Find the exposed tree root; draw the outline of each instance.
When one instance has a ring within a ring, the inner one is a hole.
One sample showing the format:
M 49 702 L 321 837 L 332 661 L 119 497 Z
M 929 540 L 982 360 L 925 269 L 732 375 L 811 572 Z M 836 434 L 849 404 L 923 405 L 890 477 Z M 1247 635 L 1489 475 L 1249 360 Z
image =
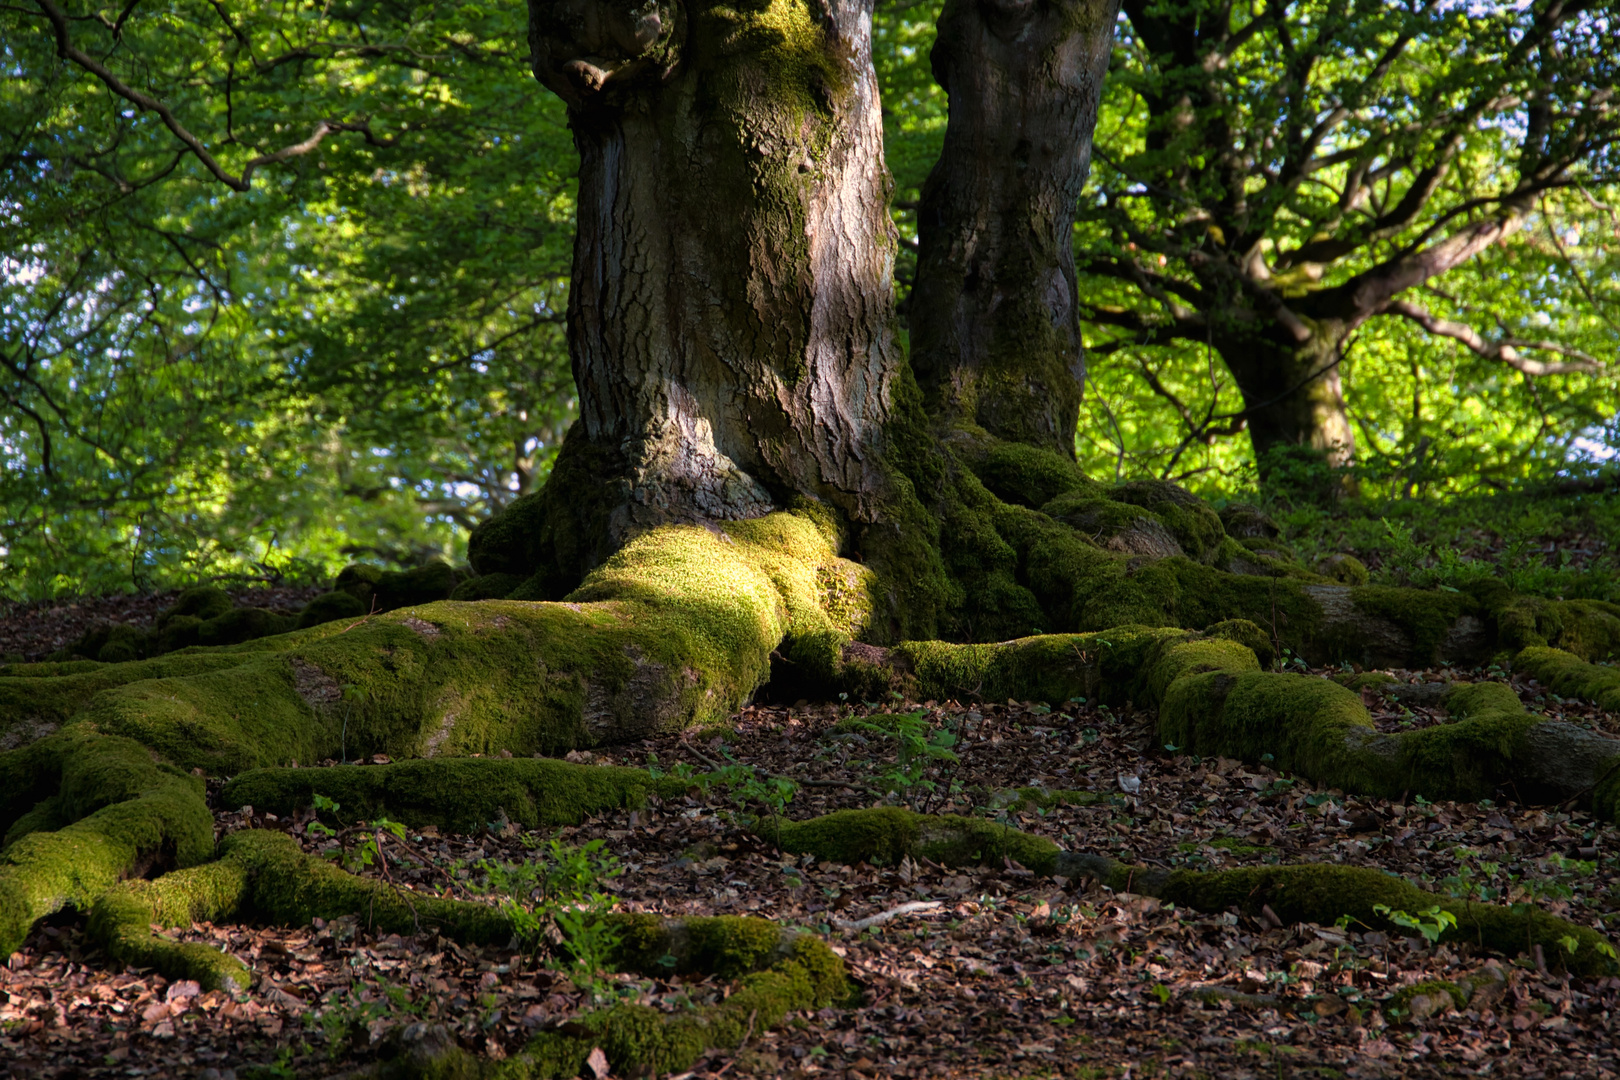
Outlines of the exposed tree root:
M 286 925 L 306 925 L 311 919 L 358 915 L 364 924 L 382 932 L 406 933 L 431 928 L 458 940 L 480 943 L 505 942 L 513 935 L 507 916 L 487 905 L 408 894 L 379 881 L 352 875 L 326 861 L 306 855 L 289 835 L 270 830 L 249 830 L 231 834 L 221 843 L 219 860 L 147 881 L 129 881 L 102 893 L 91 909 L 90 933 L 120 962 L 154 967 L 168 978 L 194 978 L 205 988 L 245 988 L 252 976 L 234 957 L 200 944 L 174 942 L 153 933 L 150 926 L 184 927 L 201 920 L 259 919 Z
M 204 800 L 202 780 L 155 761 L 149 749 L 131 739 L 100 734 L 91 725 L 77 724 L 30 746 L 0 757 L 0 824 L 6 827 L 4 850 L 0 850 L 0 954 L 8 955 L 19 947 L 34 921 L 69 904 L 85 910 L 123 878 L 140 876 L 165 865 L 191 866 L 206 860 L 213 854 L 213 819 Z
M 1620 712 L 1620 668 L 1592 664 L 1562 650 L 1543 647 L 1531 647 L 1520 652 L 1514 659 L 1514 669 L 1530 674 L 1559 695 L 1587 699 L 1605 710 Z
M 1233 907 L 1255 915 L 1267 910 L 1286 923 L 1307 922 L 1330 925 L 1346 916 L 1373 929 L 1411 934 L 1389 917 L 1397 911 L 1415 915 L 1437 907 L 1457 917 L 1453 938 L 1510 956 L 1541 946 L 1548 963 L 1583 975 L 1617 971 L 1612 947 L 1597 932 L 1525 905 L 1511 907 L 1444 898 L 1415 887 L 1403 879 L 1369 868 L 1323 865 L 1270 866 L 1203 872 L 1124 865 L 1106 857 L 1062 851 L 1052 842 L 986 819 L 918 814 L 897 807 L 837 812 L 807 821 L 780 824 L 780 845 L 784 851 L 843 862 L 897 863 L 902 857 L 928 858 L 948 866 L 995 865 L 1011 859 L 1037 875 L 1095 878 L 1114 890 L 1153 896 L 1199 911 L 1220 912 Z
M 864 644 L 882 586 L 867 569 L 836 556 L 841 539 L 829 516 L 813 506 L 716 527 L 668 526 L 634 539 L 563 602 L 442 602 L 204 652 L 130 664 L 15 668 L 8 691 L 70 717 L 58 731 L 0 756 L 0 952 L 14 950 L 34 920 L 69 903 L 86 910 L 123 879 L 205 863 L 212 854 L 210 819 L 194 772 L 241 775 L 227 792 L 239 802 L 286 810 L 320 788 L 356 816 L 380 813 L 462 829 L 502 818 L 530 826 L 565 821 L 679 787 L 632 770 L 570 770 L 552 762 L 469 760 L 467 754 L 560 752 L 723 720 L 765 679 L 773 652 L 820 686 L 871 692 L 902 686 L 915 697 L 1093 699 L 1159 708 L 1159 736 L 1194 753 L 1273 761 L 1320 784 L 1373 795 L 1475 799 L 1508 785 L 1520 799 L 1586 800 L 1606 818 L 1620 810 L 1620 741 L 1526 714 L 1503 686 L 1454 687 L 1443 700 L 1458 722 L 1397 735 L 1379 735 L 1356 693 L 1326 680 L 1263 671 L 1263 658 L 1284 641 L 1331 650 L 1370 640 L 1409 657 L 1520 640 L 1562 641 L 1595 656 L 1612 650 L 1620 620 L 1607 606 L 1319 584 L 1303 571 L 1260 576 L 1231 573 L 1183 554 L 1141 564 L 1086 542 L 1058 518 L 1001 501 L 981 487 L 983 508 L 1006 519 L 997 527 L 1052 541 L 1102 575 L 1086 584 L 1088 619 L 1105 610 L 1190 619 L 1205 632 L 1141 625 L 988 644 L 905 642 L 888 649 Z M 1215 517 L 1165 488 L 1148 485 L 1111 501 L 1149 515 L 1186 550 L 1214 560 L 1231 543 Z M 1521 652 L 1521 662 L 1571 693 L 1612 694 L 1612 671 L 1544 647 Z M 984 466 L 985 483 L 1082 512 L 1096 490 L 1063 483 L 1023 493 L 993 453 Z M 300 761 L 375 755 L 452 759 L 383 768 L 250 772 Z M 987 842 L 966 819 L 952 826 L 962 843 Z M 1034 869 L 1037 853 L 1007 853 Z M 1231 617 L 1249 611 L 1267 626 Z
M 408 1029 L 395 1057 L 371 1070 L 372 1075 L 389 1078 L 498 1077 L 502 1080 L 558 1080 L 587 1074 L 589 1055 L 600 1047 L 614 1075 L 664 1075 L 689 1068 L 708 1049 L 731 1049 L 781 1023 L 790 1013 L 848 1001 L 852 992 L 842 960 L 815 936 L 784 930 L 764 919 L 730 916 L 669 920 L 647 915 L 619 915 L 609 917 L 625 935 L 615 958 L 616 968 L 651 975 L 666 975 L 671 971 L 708 974 L 739 981 L 738 987 L 718 1003 L 673 1014 L 634 1004 L 621 1004 L 586 1013 L 554 1029 L 540 1032 L 523 1051 L 497 1063 L 469 1056 L 444 1029 Z
M 221 804 L 233 808 L 248 805 L 285 816 L 310 806 L 316 793 L 339 802 L 343 817 L 354 820 L 386 816 L 412 826 L 433 825 L 453 831 L 475 833 L 493 822 L 507 820 L 526 829 L 578 824 L 593 814 L 645 805 L 648 794 L 671 797 L 685 793 L 690 783 L 672 778 L 657 779 L 640 769 L 575 764 L 554 759 L 487 759 L 453 758 L 407 761 L 384 765 L 254 770 L 233 779 L 220 793 Z

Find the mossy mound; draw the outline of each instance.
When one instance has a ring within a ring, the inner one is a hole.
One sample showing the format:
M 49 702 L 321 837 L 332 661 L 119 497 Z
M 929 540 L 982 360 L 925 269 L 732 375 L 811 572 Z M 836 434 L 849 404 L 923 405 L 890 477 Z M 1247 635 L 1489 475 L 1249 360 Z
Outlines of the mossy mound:
M 1010 859 L 1039 874 L 1052 874 L 1059 849 L 1051 842 L 985 819 L 955 815 L 922 815 L 896 806 L 839 811 L 806 821 L 780 823 L 774 838 L 783 852 L 806 854 L 849 864 L 897 865 L 904 857 L 928 858 L 948 866 L 998 865 Z
M 342 591 L 332 591 L 318 595 L 312 599 L 300 613 L 295 628 L 304 629 L 339 619 L 353 619 L 363 617 L 367 612 L 366 606 L 351 593 Z
M 1608 711 L 1620 712 L 1620 668 L 1589 663 L 1564 650 L 1542 647 L 1530 647 L 1521 651 L 1513 660 L 1514 669 L 1531 675 L 1559 696 L 1585 699 Z
M 351 594 L 367 612 L 387 612 L 410 606 L 424 605 L 449 598 L 458 583 L 458 575 L 450 565 L 442 561 L 431 561 L 421 566 L 402 571 L 389 571 L 366 564 L 353 564 L 341 571 L 334 582 L 333 591 Z
M 501 599 L 511 596 L 526 580 L 517 574 L 495 573 L 470 577 L 458 584 L 451 594 L 450 599 L 461 601 L 473 601 L 489 599 Z
M 846 863 L 896 864 L 903 856 L 925 857 L 948 866 L 999 865 L 1011 859 L 1037 874 L 1095 878 L 1114 890 L 1148 894 L 1198 911 L 1219 912 L 1234 908 L 1257 915 L 1267 906 L 1285 923 L 1306 922 L 1329 925 L 1346 916 L 1371 928 L 1415 935 L 1417 931 L 1395 920 L 1396 914 L 1420 915 L 1437 906 L 1457 917 L 1451 936 L 1509 956 L 1541 945 L 1546 955 L 1577 974 L 1606 974 L 1620 970 L 1604 937 L 1587 928 L 1524 905 L 1510 907 L 1437 897 L 1379 869 L 1325 865 L 1272 866 L 1201 872 L 1126 865 L 1104 857 L 1064 852 L 1050 841 L 986 819 L 946 815 L 922 815 L 894 807 L 833 813 L 806 821 L 779 824 L 781 849 Z
M 671 778 L 656 779 L 643 770 L 610 766 L 583 765 L 551 759 L 439 758 L 402 761 L 385 765 L 251 770 L 232 779 L 219 794 L 220 804 L 231 809 L 246 805 L 285 816 L 312 805 L 316 793 L 338 802 L 344 820 L 368 820 L 382 815 L 415 827 L 430 825 L 453 831 L 475 834 L 495 822 L 508 821 L 527 829 L 579 824 L 592 814 L 645 806 L 649 794 L 672 799 L 686 792 L 687 782 Z

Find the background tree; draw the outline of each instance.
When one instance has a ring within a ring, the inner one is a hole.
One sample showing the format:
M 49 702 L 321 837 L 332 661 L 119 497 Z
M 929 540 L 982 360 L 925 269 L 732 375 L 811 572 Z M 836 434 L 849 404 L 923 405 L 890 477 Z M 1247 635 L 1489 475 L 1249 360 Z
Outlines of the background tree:
M 1251 8 L 1195 2 L 1129 2 L 1101 145 L 1100 195 L 1082 215 L 1083 291 L 1099 354 L 1125 350 L 1185 424 L 1179 447 L 1246 428 L 1262 466 L 1273 447 L 1308 447 L 1339 463 L 1351 461 L 1357 437 L 1345 403 L 1341 370 L 1348 351 L 1369 322 L 1401 319 L 1411 328 L 1458 343 L 1482 359 L 1534 378 L 1600 370 L 1587 340 L 1602 318 L 1559 317 L 1598 301 L 1565 249 L 1558 278 L 1566 294 L 1553 332 L 1527 319 L 1492 324 L 1491 314 L 1532 316 L 1524 304 L 1498 304 L 1525 275 L 1522 261 L 1510 280 L 1489 281 L 1506 268 L 1498 254 L 1466 285 L 1451 275 L 1530 230 L 1561 245 L 1571 220 L 1616 179 L 1615 61 L 1600 45 L 1606 24 L 1591 5 L 1558 2 L 1484 9 L 1434 3 L 1303 3 Z M 1161 377 L 1167 348 L 1187 366 L 1202 348 L 1218 355 L 1242 396 L 1242 408 L 1183 400 Z
M 559 108 L 534 100 L 521 11 L 443 4 L 325 9 L 177 3 L 152 11 L 69 13 L 50 3 L 0 12 L 14 76 L 4 84 L 4 397 L 0 536 L 8 595 L 172 581 L 207 573 L 327 575 L 343 552 L 415 562 L 428 553 L 458 556 L 472 522 L 541 478 L 573 410 L 562 341 L 572 164 Z

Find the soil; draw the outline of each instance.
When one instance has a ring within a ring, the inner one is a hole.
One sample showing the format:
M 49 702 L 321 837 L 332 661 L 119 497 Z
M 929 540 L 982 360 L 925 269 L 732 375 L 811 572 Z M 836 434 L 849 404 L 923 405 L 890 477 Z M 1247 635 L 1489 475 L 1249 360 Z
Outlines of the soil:
M 575 847 L 599 840 L 618 862 L 601 880 L 622 909 L 675 915 L 752 914 L 819 932 L 841 951 L 863 993 L 861 1007 L 807 1013 L 698 1064 L 685 1078 L 770 1077 L 865 1080 L 876 1077 L 1606 1077 L 1620 1075 L 1615 1026 L 1620 978 L 1580 979 L 1550 972 L 1546 956 L 1488 957 L 1464 942 L 1388 936 L 1359 926 L 1278 925 L 1270 918 L 1190 912 L 1084 881 L 1036 878 L 1016 863 L 972 872 L 907 861 L 898 867 L 846 866 L 780 854 L 767 839 L 772 811 L 703 776 L 732 763 L 802 782 L 781 813 L 796 819 L 885 799 L 925 810 L 983 814 L 1074 848 L 1153 865 L 1209 868 L 1315 860 L 1384 868 L 1439 893 L 1535 904 L 1600 930 L 1620 919 L 1617 830 L 1578 811 L 1518 806 L 1509 793 L 1475 804 L 1382 802 L 1347 796 L 1229 760 L 1200 760 L 1155 743 L 1148 716 L 1071 701 L 1058 711 L 1026 702 L 888 702 L 957 737 L 955 754 L 901 783 L 895 740 L 871 730 L 835 731 L 838 720 L 880 711 L 874 704 L 744 708 L 729 727 L 570 756 L 572 760 L 641 766 L 694 777 L 686 797 L 534 835 L 498 819 L 476 835 L 385 834 L 367 872 L 420 892 L 489 897 L 487 865 L 539 861 L 553 838 Z M 589 996 L 630 997 L 672 1010 L 726 994 L 716 981 L 605 976 L 583 991 L 540 950 L 466 948 L 428 934 L 406 937 L 370 933 L 362 916 L 294 928 L 198 925 L 178 936 L 227 948 L 255 969 L 253 990 L 231 996 L 110 964 L 87 943 L 82 920 L 70 911 L 40 927 L 0 971 L 0 1075 L 35 1079 L 154 1076 L 244 1080 L 339 1075 L 373 1062 L 402 1028 L 420 1021 L 448 1024 L 468 1049 L 499 1058 L 590 1005 Z M 219 810 L 219 832 L 259 826 L 287 830 L 310 850 L 355 860 L 362 840 L 351 833 L 344 848 L 308 821 Z M 1431 979 L 1456 980 L 1490 966 L 1502 977 L 1461 1010 L 1425 995 L 1398 1009 L 1397 990 Z M 1533 708 L 1612 732 L 1617 718 L 1517 681 L 1513 685 Z M 1091 806 L 1001 807 L 992 793 L 1027 786 L 1095 791 Z M 1382 727 L 1438 722 L 1439 714 L 1368 695 Z M 847 924 L 919 899 L 940 905 L 858 932 Z M 1502 678 L 1498 671 L 1395 672 L 1402 681 Z

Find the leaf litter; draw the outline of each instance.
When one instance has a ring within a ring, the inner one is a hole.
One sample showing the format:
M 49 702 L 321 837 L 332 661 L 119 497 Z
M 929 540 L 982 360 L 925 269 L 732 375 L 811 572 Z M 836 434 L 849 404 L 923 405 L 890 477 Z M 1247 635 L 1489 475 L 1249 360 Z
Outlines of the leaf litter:
M 745 707 L 729 729 L 691 732 L 569 758 L 695 774 L 687 796 L 529 837 L 504 819 L 471 836 L 420 830 L 389 852 L 388 873 L 398 887 L 436 893 L 484 889 L 479 863 L 532 860 L 537 840 L 604 841 L 624 867 L 611 886 L 621 909 L 675 915 L 753 914 L 824 934 L 848 962 L 863 1004 L 802 1014 L 698 1065 L 688 1077 L 1147 1077 L 1413 1076 L 1604 1077 L 1620 1075 L 1614 1025 L 1620 980 L 1551 974 L 1543 957 L 1488 958 L 1462 942 L 1388 936 L 1354 926 L 1281 925 L 1274 915 L 1200 914 L 1082 881 L 1037 879 L 1016 864 L 968 870 L 909 860 L 896 867 L 848 866 L 780 853 L 744 825 L 753 808 L 696 778 L 727 761 L 802 783 L 784 812 L 796 818 L 867 805 L 894 783 L 895 744 L 868 729 L 839 730 L 837 722 L 878 708 L 800 704 Z M 892 703 L 956 734 L 954 758 L 930 762 L 919 784 L 888 798 L 933 812 L 986 813 L 1066 846 L 1148 865 L 1209 869 L 1296 860 L 1383 867 L 1434 891 L 1502 902 L 1526 901 L 1603 931 L 1617 920 L 1616 829 L 1577 811 L 1517 806 L 1510 797 L 1476 803 L 1385 802 L 1349 796 L 1227 759 L 1197 759 L 1155 743 L 1150 716 L 1073 701 L 1057 712 L 1031 703 Z M 359 915 L 297 928 L 197 925 L 172 935 L 226 949 L 254 968 L 253 989 L 232 996 L 113 965 L 88 944 L 81 919 L 67 912 L 40 925 L 0 973 L 0 1075 L 35 1078 L 193 1076 L 219 1080 L 341 1075 L 373 1061 L 395 1034 L 415 1023 L 446 1024 L 465 1049 L 499 1059 L 521 1048 L 536 1029 L 562 1023 L 591 1004 L 567 977 L 512 948 L 470 948 L 430 934 L 376 935 Z M 618 977 L 616 991 L 670 1012 L 722 998 L 730 987 L 713 979 Z M 1611 732 L 1616 718 L 1515 679 L 1527 707 Z M 284 829 L 314 852 L 334 843 L 304 821 L 219 811 L 220 834 L 248 826 Z M 1027 787 L 1098 792 L 1091 806 L 1005 806 L 995 793 Z M 1387 728 L 1438 722 L 1439 715 L 1369 694 L 1376 722 Z M 1471 977 L 1482 988 L 1464 1005 L 1410 987 Z M 1394 672 L 1402 683 L 1491 677 L 1489 672 Z

